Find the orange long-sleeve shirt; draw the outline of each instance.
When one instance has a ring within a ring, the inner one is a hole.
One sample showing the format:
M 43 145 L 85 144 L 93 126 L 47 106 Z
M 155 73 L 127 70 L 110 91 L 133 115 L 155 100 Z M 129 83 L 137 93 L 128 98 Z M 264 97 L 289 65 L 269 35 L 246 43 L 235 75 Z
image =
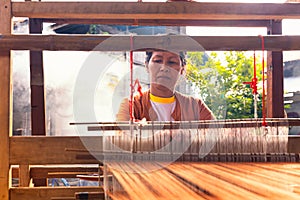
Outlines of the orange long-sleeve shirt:
M 183 121 L 204 120 L 211 120 L 215 119 L 214 115 L 204 102 L 200 99 L 185 95 L 178 92 L 175 92 L 176 105 L 174 110 L 172 114 L 171 113 L 172 118 L 176 121 Z M 152 108 L 149 95 L 150 91 L 149 90 L 140 95 L 136 95 L 134 98 L 134 118 L 141 121 L 144 117 L 148 121 L 157 121 L 157 115 L 153 108 Z M 121 104 L 119 111 L 116 116 L 116 121 L 130 121 L 129 108 L 129 104 L 128 99 L 124 99 Z

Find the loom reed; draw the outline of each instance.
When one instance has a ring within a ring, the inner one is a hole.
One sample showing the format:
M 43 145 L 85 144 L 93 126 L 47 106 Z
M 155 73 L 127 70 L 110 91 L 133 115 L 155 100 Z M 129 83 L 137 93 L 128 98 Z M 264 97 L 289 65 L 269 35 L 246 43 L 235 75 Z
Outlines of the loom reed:
M 134 124 L 130 132 L 128 126 L 123 123 L 119 126 L 116 124 L 107 124 L 100 126 L 95 126 L 89 127 L 89 130 L 98 131 L 102 132 L 104 138 L 104 151 L 109 159 L 109 155 L 114 154 L 119 154 L 118 159 L 128 159 L 129 155 L 133 155 L 136 159 L 149 160 L 154 160 L 158 159 L 167 161 L 170 160 L 211 161 L 276 161 L 280 160 L 285 161 L 289 159 L 298 159 L 297 155 L 287 154 L 288 130 L 288 126 L 291 121 L 286 120 L 282 121 L 273 119 L 268 121 L 269 127 L 259 126 L 260 120 L 254 120 L 241 122 L 237 120 L 227 120 L 211 121 L 179 122 L 151 122 L 147 124 Z M 108 130 L 114 132 L 113 136 L 107 134 Z M 297 122 L 294 119 L 293 123 Z

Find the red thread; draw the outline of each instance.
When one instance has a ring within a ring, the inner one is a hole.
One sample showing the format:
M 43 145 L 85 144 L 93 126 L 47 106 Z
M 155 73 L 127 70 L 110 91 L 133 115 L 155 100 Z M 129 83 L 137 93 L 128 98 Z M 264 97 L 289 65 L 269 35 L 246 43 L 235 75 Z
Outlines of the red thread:
M 254 84 L 252 85 L 253 93 L 254 94 L 256 95 L 258 93 L 257 90 L 257 80 L 256 69 L 257 71 L 256 64 L 256 59 L 255 50 L 254 53 L 254 69 L 252 83 Z
M 257 84 L 256 69 L 256 61 L 255 50 L 254 53 L 254 70 L 253 77 L 251 81 L 252 82 L 243 82 L 243 84 L 249 84 L 252 89 L 252 92 L 255 96 L 258 92 L 257 91 Z
M 134 88 L 137 84 L 138 88 L 137 86 L 137 90 L 139 93 L 141 97 L 143 95 L 142 90 L 142 89 L 141 85 L 138 79 L 136 79 L 134 84 Z

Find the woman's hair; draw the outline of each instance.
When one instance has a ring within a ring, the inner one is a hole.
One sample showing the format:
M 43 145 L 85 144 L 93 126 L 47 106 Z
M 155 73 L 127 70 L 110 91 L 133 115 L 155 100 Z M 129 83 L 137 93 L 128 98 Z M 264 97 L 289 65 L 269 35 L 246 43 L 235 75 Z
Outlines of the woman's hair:
M 186 60 L 185 56 L 183 52 L 179 52 L 179 53 L 180 58 L 182 65 L 183 68 L 186 64 Z M 148 64 L 152 56 L 153 52 L 154 51 L 146 51 L 146 61 Z

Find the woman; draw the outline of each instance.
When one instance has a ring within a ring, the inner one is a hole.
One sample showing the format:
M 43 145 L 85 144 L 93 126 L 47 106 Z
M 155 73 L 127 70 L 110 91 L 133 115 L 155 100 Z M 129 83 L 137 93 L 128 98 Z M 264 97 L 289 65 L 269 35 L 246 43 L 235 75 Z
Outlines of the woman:
M 149 52 L 146 52 L 147 55 L 145 64 L 150 77 L 150 89 L 141 95 L 136 95 L 133 102 L 134 112 L 134 120 L 161 121 L 179 121 L 202 120 L 210 120 L 215 119 L 214 115 L 202 100 L 200 99 L 185 95 L 175 91 L 175 87 L 180 76 L 184 73 L 186 62 L 183 53 L 176 53 L 165 51 L 153 51 Z M 130 120 L 129 111 L 129 105 L 128 100 L 123 101 L 117 114 L 117 121 L 126 121 Z

